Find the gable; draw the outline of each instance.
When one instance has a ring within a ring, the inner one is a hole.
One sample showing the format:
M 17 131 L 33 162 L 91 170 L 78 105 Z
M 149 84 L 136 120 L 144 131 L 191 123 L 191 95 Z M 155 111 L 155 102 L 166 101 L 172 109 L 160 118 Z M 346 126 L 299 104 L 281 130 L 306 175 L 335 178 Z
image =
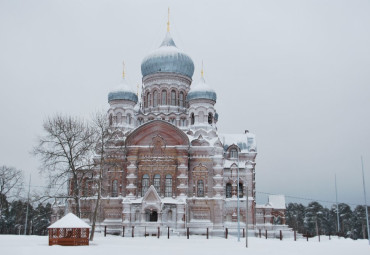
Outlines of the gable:
M 126 142 L 126 146 L 146 146 L 150 145 L 154 143 L 159 139 L 163 140 L 164 146 L 173 146 L 184 145 L 189 146 L 189 140 L 186 134 L 178 128 L 173 125 L 161 120 L 155 120 L 144 124 L 139 127 L 135 130 L 127 137 Z M 156 141 L 152 141 L 155 137 Z

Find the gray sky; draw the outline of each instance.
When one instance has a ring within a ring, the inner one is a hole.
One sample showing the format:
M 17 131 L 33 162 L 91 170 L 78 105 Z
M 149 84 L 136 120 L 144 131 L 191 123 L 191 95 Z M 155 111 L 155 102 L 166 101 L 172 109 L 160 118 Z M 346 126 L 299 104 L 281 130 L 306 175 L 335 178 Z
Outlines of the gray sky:
M 39 163 L 30 153 L 42 131 L 42 119 L 56 113 L 66 113 L 89 117 L 92 112 L 108 108 L 107 92 L 118 84 L 122 69 L 122 61 L 125 60 L 127 78 L 135 88 L 141 81 L 140 63 L 146 54 L 158 47 L 165 34 L 168 5 L 171 9 L 171 32 L 177 45 L 192 57 L 196 68 L 193 80 L 199 80 L 201 63 L 203 59 L 206 81 L 216 90 L 218 97 L 216 108 L 219 114 L 218 131 L 224 133 L 243 133 L 246 128 L 256 134 L 258 146 L 256 173 L 258 191 L 335 201 L 334 174 L 337 174 L 339 200 L 347 203 L 362 204 L 363 200 L 360 155 L 364 157 L 365 171 L 368 193 L 370 194 L 370 64 L 370 1 L 331 0 L 287 1 L 120 1 L 116 0 L 98 1 L 93 0 L 77 1 L 34 1 L 0 0 L 0 164 L 13 166 L 33 173 L 34 185 L 43 185 L 37 175 Z M 257 194 L 259 203 L 265 202 L 263 195 Z

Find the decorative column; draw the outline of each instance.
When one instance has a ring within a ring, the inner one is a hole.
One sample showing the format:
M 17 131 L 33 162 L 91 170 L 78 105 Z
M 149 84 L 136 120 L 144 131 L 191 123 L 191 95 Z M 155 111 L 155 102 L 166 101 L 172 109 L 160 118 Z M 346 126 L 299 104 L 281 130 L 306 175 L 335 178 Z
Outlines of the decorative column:
M 188 168 L 182 162 L 182 164 L 178 166 L 178 170 L 179 174 L 177 177 L 179 185 L 177 187 L 179 194 L 179 196 L 186 196 L 187 191 L 188 187 L 188 181 L 187 170 Z
M 136 160 L 131 160 L 128 162 L 130 162 L 129 166 L 127 168 L 127 174 L 126 178 L 127 180 L 127 184 L 128 184 L 126 188 L 128 192 L 128 193 L 127 197 L 131 198 L 135 198 L 136 196 L 136 191 L 137 187 L 135 183 L 137 179 L 137 177 L 136 173 L 137 167 L 135 164 Z
M 215 193 L 215 197 L 222 197 L 223 185 L 223 167 L 219 164 L 217 164 L 217 165 L 213 167 L 214 174 L 213 179 L 214 180 L 214 184 L 213 188 Z

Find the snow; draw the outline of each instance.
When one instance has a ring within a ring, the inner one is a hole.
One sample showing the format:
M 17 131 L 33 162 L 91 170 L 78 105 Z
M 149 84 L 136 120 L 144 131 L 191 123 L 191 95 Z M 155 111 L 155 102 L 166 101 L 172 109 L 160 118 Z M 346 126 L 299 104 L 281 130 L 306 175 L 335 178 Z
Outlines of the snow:
M 190 254 L 195 255 L 206 254 L 221 255 L 232 254 L 277 255 L 282 254 L 286 255 L 295 254 L 305 255 L 336 254 L 369 254 L 369 246 L 367 240 L 355 240 L 333 237 L 330 241 L 327 237 L 321 236 L 321 242 L 316 238 L 310 238 L 309 242 L 304 239 L 299 239 L 295 241 L 291 238 L 286 238 L 281 241 L 277 239 L 268 239 L 252 237 L 248 239 L 249 248 L 245 248 L 245 238 L 238 242 L 235 236 L 229 235 L 229 239 L 225 239 L 221 237 L 211 237 L 207 240 L 205 235 L 201 236 L 191 235 L 189 240 L 184 236 L 178 237 L 171 233 L 170 239 L 167 239 L 166 233 L 163 233 L 159 239 L 155 237 L 137 237 L 133 238 L 129 236 L 124 237 L 107 235 L 105 238 L 101 233 L 97 233 L 93 242 L 90 242 L 90 246 L 81 246 L 77 247 L 69 246 L 48 246 L 48 236 L 34 236 L 0 235 L 0 240 L 1 254 L 7 255 L 14 254 L 20 255 L 31 253 L 41 255 L 62 255 L 87 254 L 91 255 L 112 254 L 121 253 L 126 254 L 145 255 L 149 254 L 174 255 Z
M 136 94 L 136 93 L 132 87 L 132 86 L 129 85 L 124 77 L 122 77 L 118 86 L 111 90 L 110 93 L 121 92 L 121 91 L 130 92 Z
M 90 226 L 82 220 L 72 213 L 69 213 L 54 223 L 50 226 L 47 228 L 90 228 Z
M 285 198 L 285 196 L 283 195 L 269 195 L 268 202 L 269 200 L 269 204 L 271 204 L 274 209 L 286 209 Z
M 242 152 L 249 152 L 250 149 L 256 149 L 256 144 L 255 135 L 249 132 L 245 134 L 220 134 L 219 136 L 225 147 L 229 147 L 233 144 L 238 145 Z
M 205 80 L 202 76 L 200 80 L 198 83 L 197 83 L 191 86 L 191 91 L 190 89 L 189 94 L 190 92 L 203 91 L 208 91 L 215 92 L 213 88 L 205 82 Z

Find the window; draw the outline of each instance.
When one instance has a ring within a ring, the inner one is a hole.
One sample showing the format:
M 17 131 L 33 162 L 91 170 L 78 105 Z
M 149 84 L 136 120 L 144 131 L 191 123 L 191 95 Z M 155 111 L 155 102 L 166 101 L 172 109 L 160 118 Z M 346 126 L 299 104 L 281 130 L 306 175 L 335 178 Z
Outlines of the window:
M 147 191 L 149 187 L 149 176 L 148 174 L 144 174 L 142 178 L 142 196 L 144 196 Z
M 156 91 L 154 91 L 153 96 L 153 107 L 156 107 L 158 104 L 158 92 Z
M 138 125 L 142 125 L 143 124 L 143 120 L 144 119 L 140 118 L 138 120 Z
M 243 198 L 243 184 L 241 183 L 239 183 L 239 198 Z
M 131 125 L 131 123 L 132 119 L 130 114 L 127 114 L 127 124 Z
M 162 92 L 162 105 L 166 105 L 167 103 L 167 93 L 164 89 Z
M 175 125 L 175 118 L 171 118 L 170 120 L 171 124 Z
M 238 153 L 236 149 L 231 149 L 230 154 L 230 158 L 237 158 L 238 157 Z
M 176 92 L 175 91 L 171 91 L 171 104 L 172 106 L 176 106 Z
M 231 198 L 232 196 L 232 185 L 229 183 L 227 183 L 226 186 L 226 198 Z
M 169 210 L 167 216 L 167 221 L 170 222 L 172 221 L 172 210 Z
M 194 125 L 194 113 L 191 113 L 191 125 Z
M 180 124 L 182 126 L 186 126 L 186 119 L 182 118 Z
M 113 180 L 112 185 L 112 197 L 117 197 L 118 195 L 118 182 L 117 180 Z
M 83 190 L 83 194 L 84 196 L 88 196 L 90 195 L 89 192 L 89 183 L 87 179 L 85 179 L 84 182 Z
M 112 126 L 113 122 L 113 118 L 111 113 L 109 116 L 109 125 Z
M 172 197 L 172 176 L 168 174 L 167 174 L 165 178 L 165 197 Z
M 149 91 L 147 94 L 148 105 L 146 106 L 150 107 L 151 105 L 151 97 Z
M 203 180 L 198 180 L 197 187 L 197 197 L 204 197 L 204 184 Z
M 154 187 L 159 195 L 160 191 L 160 176 L 159 174 L 155 174 L 154 176 L 153 183 Z
M 213 116 L 212 113 L 209 113 L 208 116 L 208 124 L 212 124 L 213 120 Z
M 120 124 L 122 121 L 122 114 L 121 113 L 117 113 L 117 124 Z
M 179 97 L 179 105 L 180 107 L 184 107 L 184 93 L 182 92 L 180 92 Z

